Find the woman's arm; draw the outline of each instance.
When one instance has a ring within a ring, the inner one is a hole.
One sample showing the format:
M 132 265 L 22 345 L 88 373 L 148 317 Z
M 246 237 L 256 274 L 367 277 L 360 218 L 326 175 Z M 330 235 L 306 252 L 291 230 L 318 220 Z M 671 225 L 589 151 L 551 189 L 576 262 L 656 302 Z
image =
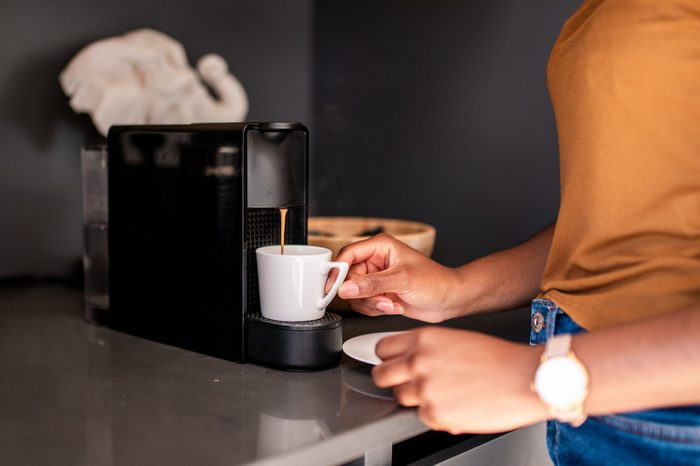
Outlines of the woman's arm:
M 679 405 L 700 404 L 700 302 L 685 309 L 638 322 L 593 332 L 576 335 L 573 339 L 572 348 L 588 369 L 590 378 L 589 395 L 584 406 L 587 413 L 593 415 Z
M 347 246 L 340 251 L 337 260 L 350 263 L 348 278 L 339 291 L 339 297 L 349 300 L 354 309 L 367 315 L 398 314 L 429 322 L 438 322 L 463 315 L 512 308 L 525 303 L 536 296 L 551 242 L 553 227 L 550 226 L 523 244 L 479 259 L 459 268 L 451 268 L 440 265 L 404 244 L 387 235 L 381 235 Z
M 467 264 L 458 269 L 464 291 L 461 306 L 465 314 L 482 313 L 516 308 L 528 304 L 538 293 L 541 279 L 552 241 L 554 225 L 551 225 L 520 245 L 490 255 Z
M 456 433 L 499 432 L 545 420 L 548 416 L 546 406 L 530 388 L 543 349 L 509 342 L 474 332 L 432 327 L 427 327 L 419 330 L 385 338 L 377 346 L 377 354 L 384 362 L 373 370 L 374 381 L 381 387 L 394 387 L 397 400 L 407 406 L 417 406 L 422 420 L 432 428 Z M 646 320 L 574 336 L 572 348 L 589 372 L 589 394 L 583 409 L 589 416 L 675 406 L 700 404 L 700 301 L 688 308 Z

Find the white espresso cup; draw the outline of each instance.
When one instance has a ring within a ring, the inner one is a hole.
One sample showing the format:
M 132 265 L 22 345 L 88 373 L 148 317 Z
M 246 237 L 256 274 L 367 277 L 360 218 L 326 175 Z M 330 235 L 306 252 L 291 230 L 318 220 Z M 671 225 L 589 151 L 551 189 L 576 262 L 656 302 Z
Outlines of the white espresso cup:
M 282 256 L 280 245 L 257 248 L 256 253 L 261 310 L 263 317 L 274 320 L 293 322 L 315 320 L 323 317 L 326 308 L 336 294 L 347 274 L 349 266 L 346 262 L 331 262 L 331 250 L 322 247 L 302 245 L 286 245 Z M 329 293 L 324 295 L 324 290 L 328 275 L 333 268 L 337 268 L 339 273 Z

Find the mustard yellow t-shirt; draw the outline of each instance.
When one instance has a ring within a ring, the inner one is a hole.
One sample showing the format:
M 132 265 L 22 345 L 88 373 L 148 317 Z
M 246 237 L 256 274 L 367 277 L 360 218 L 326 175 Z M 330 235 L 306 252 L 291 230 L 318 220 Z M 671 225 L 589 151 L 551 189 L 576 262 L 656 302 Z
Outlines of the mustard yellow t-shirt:
M 555 112 L 560 148 L 561 182 L 561 204 L 549 257 L 541 283 L 542 296 L 553 300 L 584 328 L 594 329 L 672 311 L 700 299 L 700 0 L 586 0 L 564 26 L 550 56 L 548 71 L 549 90 Z

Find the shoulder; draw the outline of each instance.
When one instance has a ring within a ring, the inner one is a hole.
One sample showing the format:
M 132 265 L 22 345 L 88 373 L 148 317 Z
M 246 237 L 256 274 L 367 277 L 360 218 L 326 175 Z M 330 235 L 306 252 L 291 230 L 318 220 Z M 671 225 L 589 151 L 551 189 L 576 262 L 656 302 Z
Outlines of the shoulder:
M 552 61 L 564 61 L 567 67 L 573 64 L 584 65 L 590 71 L 601 70 L 612 71 L 619 75 L 659 73 L 669 68 L 676 71 L 685 69 L 696 74 L 700 65 L 700 1 L 693 0 L 587 0 L 566 23 L 552 52 Z

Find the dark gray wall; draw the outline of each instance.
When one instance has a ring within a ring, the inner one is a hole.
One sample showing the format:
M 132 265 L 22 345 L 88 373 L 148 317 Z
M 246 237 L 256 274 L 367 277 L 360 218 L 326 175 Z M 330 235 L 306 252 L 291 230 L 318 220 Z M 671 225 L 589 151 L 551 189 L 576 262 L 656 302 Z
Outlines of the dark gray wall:
M 555 220 L 558 204 L 558 168 L 556 134 L 546 86 L 546 63 L 551 48 L 566 17 L 576 8 L 580 0 L 440 0 L 402 1 L 340 0 L 316 3 L 314 182 L 312 190 L 316 214 L 394 217 L 425 221 L 438 227 L 435 258 L 454 265 L 519 242 Z
M 155 0 L 4 1 L 0 18 L 0 228 L 0 276 L 28 273 L 68 274 L 81 250 L 79 146 L 95 138 L 88 117 L 73 115 L 57 83 L 58 73 L 82 46 L 94 40 L 148 25 L 172 35 L 185 43 L 191 62 L 210 51 L 222 54 L 250 93 L 252 120 L 301 120 L 312 126 L 312 212 L 318 214 L 402 217 L 429 222 L 438 228 L 437 259 L 453 265 L 522 240 L 555 218 L 558 201 L 558 177 L 556 139 L 545 83 L 545 67 L 550 48 L 565 18 L 577 7 L 578 0 L 362 1 L 277 0 L 273 1 L 203 0 L 196 2 L 159 2 Z
M 147 26 L 170 34 L 185 45 L 191 64 L 208 51 L 222 54 L 248 91 L 251 105 L 249 118 L 253 120 L 311 120 L 313 0 L 280 0 L 254 1 L 232 0 L 166 1 L 150 0 L 39 0 L 33 1 L 3 0 L 0 10 L 0 192 L 0 277 L 25 273 L 67 275 L 81 254 L 81 234 L 79 147 L 96 137 L 88 118 L 72 113 L 57 81 L 58 74 L 81 47 L 92 41 Z

